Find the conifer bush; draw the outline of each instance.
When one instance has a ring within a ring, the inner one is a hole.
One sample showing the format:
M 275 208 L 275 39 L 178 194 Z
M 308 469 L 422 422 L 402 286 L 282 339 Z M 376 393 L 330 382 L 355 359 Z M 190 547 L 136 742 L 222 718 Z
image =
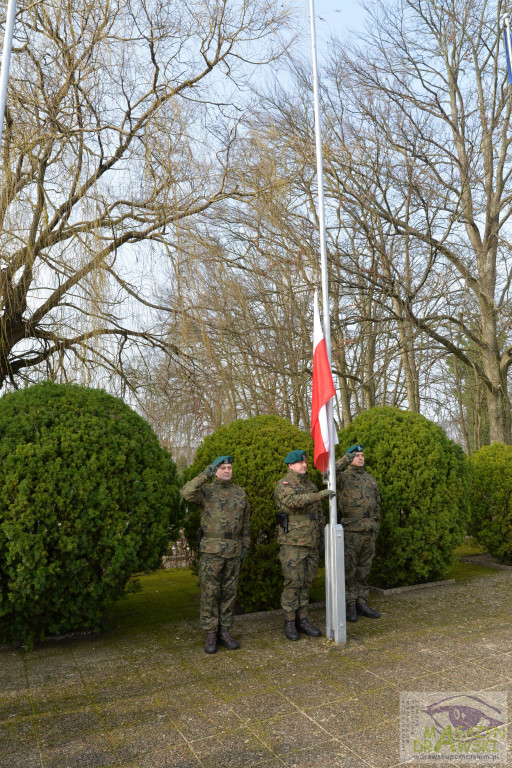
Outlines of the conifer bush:
M 307 452 L 309 477 L 322 489 L 321 476 L 313 467 L 313 443 L 309 434 L 301 430 L 286 420 L 275 416 L 260 416 L 233 422 L 227 427 L 222 427 L 204 440 L 199 447 L 193 463 L 184 473 L 184 479 L 188 480 L 200 473 L 212 461 L 221 454 L 234 456 L 233 471 L 233 482 L 243 487 L 247 493 L 251 509 L 251 546 L 241 570 L 237 601 L 242 610 L 246 612 L 279 608 L 282 588 L 282 575 L 276 536 L 276 507 L 273 497 L 275 484 L 288 471 L 282 460 L 293 449 L 303 449 Z M 199 509 L 190 504 L 185 524 L 186 534 L 191 546 L 197 550 L 196 532 L 199 525 Z
M 122 401 L 99 390 L 47 382 L 3 396 L 0 400 L 0 642 L 33 642 L 48 636 L 80 630 L 94 630 L 100 628 L 104 609 L 124 594 L 128 580 L 137 571 L 156 568 L 167 545 L 171 527 L 178 525 L 181 508 L 176 467 L 148 424 Z
M 359 442 L 364 445 L 365 467 L 377 480 L 382 500 L 380 530 L 377 540 L 376 555 L 372 567 L 371 582 L 382 587 L 402 586 L 435 580 L 443 577 L 454 562 L 454 548 L 462 541 L 468 523 L 470 483 L 464 454 L 460 446 L 449 440 L 441 428 L 419 414 L 388 407 L 376 407 L 359 415 L 346 429 L 340 431 L 337 455 L 341 456 L 348 447 Z
M 471 456 L 468 460 L 472 478 L 471 511 L 471 532 L 489 553 L 505 564 L 512 564 L 512 446 L 494 442 L 492 445 L 482 447 Z

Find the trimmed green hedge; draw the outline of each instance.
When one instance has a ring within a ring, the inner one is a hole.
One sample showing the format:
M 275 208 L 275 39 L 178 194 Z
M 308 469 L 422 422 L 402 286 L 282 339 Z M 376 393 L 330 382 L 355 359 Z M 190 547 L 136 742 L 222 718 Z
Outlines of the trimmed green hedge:
M 310 435 L 283 419 L 275 416 L 259 416 L 254 418 L 232 422 L 228 427 L 222 427 L 203 441 L 198 449 L 193 464 L 184 472 L 184 479 L 188 480 L 195 476 L 219 455 L 234 455 L 233 481 L 246 490 L 251 508 L 251 544 L 248 555 L 242 567 L 237 600 L 242 610 L 246 612 L 279 608 L 282 588 L 282 575 L 276 538 L 276 506 L 273 499 L 274 485 L 287 472 L 283 460 L 288 452 L 296 448 L 305 450 L 308 457 L 309 477 L 321 488 L 321 475 L 313 468 L 313 444 Z M 192 547 L 197 550 L 196 532 L 199 525 L 199 510 L 190 505 L 190 511 L 185 523 L 186 535 Z
M 512 564 L 512 447 L 498 442 L 478 449 L 468 460 L 472 477 L 471 516 L 471 530 L 476 539 L 486 548 L 489 553 L 505 564 Z
M 340 457 L 351 444 L 359 442 L 364 445 L 365 467 L 378 481 L 382 500 L 380 529 L 371 579 L 372 583 L 386 587 L 403 586 L 442 578 L 454 562 L 454 549 L 463 539 L 468 521 L 470 485 L 464 454 L 460 446 L 449 440 L 442 429 L 421 415 L 388 407 L 376 407 L 359 415 L 347 429 L 340 431 L 337 452 Z
M 48 382 L 6 395 L 0 399 L 0 642 L 33 642 L 50 635 L 100 628 L 104 609 L 125 593 L 126 584 L 133 573 L 157 567 L 169 541 L 170 527 L 178 525 L 181 509 L 176 467 L 148 424 L 119 399 L 99 390 Z

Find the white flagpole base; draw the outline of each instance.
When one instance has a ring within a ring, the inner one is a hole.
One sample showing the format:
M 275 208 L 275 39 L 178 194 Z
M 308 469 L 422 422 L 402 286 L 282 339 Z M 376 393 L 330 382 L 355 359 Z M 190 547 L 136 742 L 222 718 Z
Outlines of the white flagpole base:
M 337 644 L 346 643 L 346 616 L 345 593 L 344 548 L 344 532 L 341 524 L 327 524 L 325 528 L 325 566 L 326 588 L 326 636 Z

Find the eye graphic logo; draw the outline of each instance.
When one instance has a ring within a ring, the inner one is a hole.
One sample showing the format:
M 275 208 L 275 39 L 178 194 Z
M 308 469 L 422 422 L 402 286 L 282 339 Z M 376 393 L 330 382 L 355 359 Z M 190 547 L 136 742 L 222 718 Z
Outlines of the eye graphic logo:
M 507 706 L 508 700 L 507 691 L 463 691 L 400 692 L 400 722 L 399 726 L 400 752 L 400 763 L 430 762 L 458 764 L 478 763 L 483 766 L 491 763 L 496 767 L 507 764 L 507 729 L 508 719 Z
M 491 729 L 504 726 L 505 722 L 501 709 L 490 704 L 479 697 L 467 694 L 469 695 L 452 696 L 431 704 L 423 710 L 433 720 L 436 731 L 439 735 L 450 725 L 457 729 L 460 734 L 464 733 L 466 739 L 474 738 L 477 734 L 481 737 L 485 737 Z

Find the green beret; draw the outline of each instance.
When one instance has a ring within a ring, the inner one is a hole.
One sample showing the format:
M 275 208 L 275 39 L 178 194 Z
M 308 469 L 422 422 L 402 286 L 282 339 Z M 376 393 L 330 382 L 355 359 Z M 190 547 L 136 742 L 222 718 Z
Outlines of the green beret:
M 233 462 L 233 457 L 228 455 L 224 455 L 217 458 L 212 462 L 211 466 L 217 469 L 223 464 L 227 463 L 228 464 L 232 464 Z
M 346 452 L 346 455 L 350 455 L 355 453 L 358 452 L 364 452 L 363 445 L 359 444 L 354 444 L 356 445 L 352 445 Z
M 297 449 L 290 452 L 285 458 L 283 463 L 288 464 L 299 462 L 307 458 L 306 453 L 304 450 Z

